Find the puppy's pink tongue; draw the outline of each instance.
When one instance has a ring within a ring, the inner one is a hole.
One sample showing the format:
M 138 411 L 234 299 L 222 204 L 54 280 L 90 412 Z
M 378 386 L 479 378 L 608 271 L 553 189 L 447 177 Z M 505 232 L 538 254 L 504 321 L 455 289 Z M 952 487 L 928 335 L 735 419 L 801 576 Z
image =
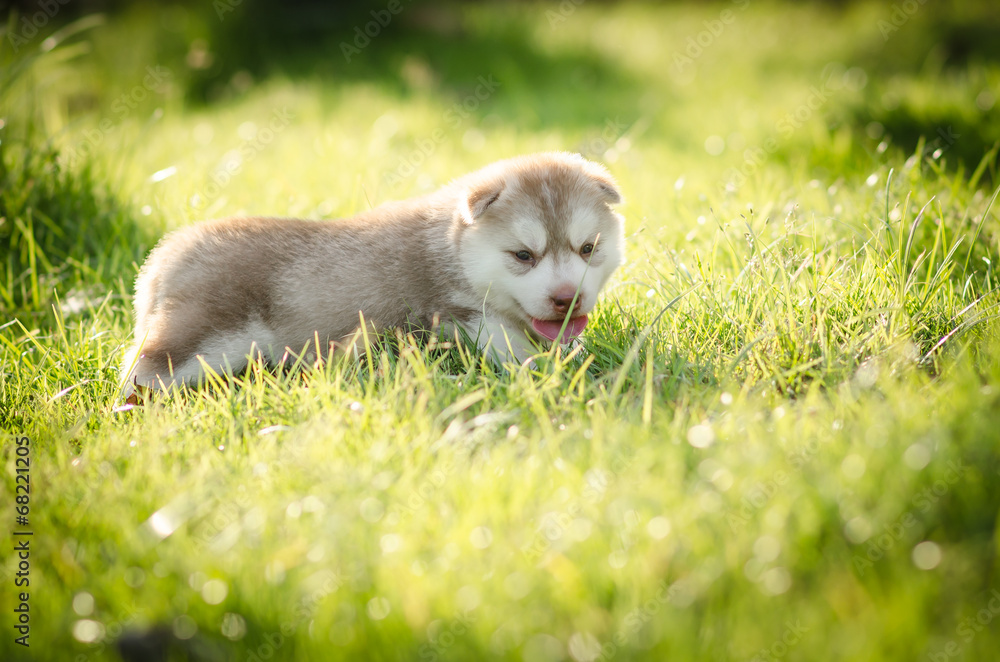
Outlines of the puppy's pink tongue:
M 541 320 L 532 318 L 532 325 L 535 331 L 544 337 L 555 342 L 563 326 L 563 320 Z M 585 327 L 588 321 L 588 315 L 583 315 L 570 319 L 566 325 L 565 331 L 559 341 L 563 343 L 567 343 L 581 334 Z

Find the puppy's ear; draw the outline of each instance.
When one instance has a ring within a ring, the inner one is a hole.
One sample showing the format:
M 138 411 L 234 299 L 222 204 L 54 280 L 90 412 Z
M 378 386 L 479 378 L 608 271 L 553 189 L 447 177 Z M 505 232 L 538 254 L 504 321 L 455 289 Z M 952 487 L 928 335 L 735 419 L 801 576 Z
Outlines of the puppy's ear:
M 467 202 L 467 209 L 463 215 L 463 219 L 466 224 L 471 224 L 481 217 L 489 207 L 491 205 L 498 200 L 505 187 L 505 182 L 501 179 L 495 179 L 477 185 L 468 191 Z
M 583 170 L 587 175 L 598 187 L 606 202 L 610 204 L 620 204 L 623 200 L 623 198 L 617 184 L 609 172 L 602 166 L 593 162 L 587 162 Z

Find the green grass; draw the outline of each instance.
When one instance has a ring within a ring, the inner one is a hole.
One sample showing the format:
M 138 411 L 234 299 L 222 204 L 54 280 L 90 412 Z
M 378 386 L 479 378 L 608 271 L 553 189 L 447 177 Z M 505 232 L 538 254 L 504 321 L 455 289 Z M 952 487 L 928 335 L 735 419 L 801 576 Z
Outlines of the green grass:
M 733 4 L 664 7 L 584 4 L 554 20 L 545 5 L 479 5 L 439 15 L 415 5 L 349 64 L 338 46 L 351 24 L 312 50 L 292 48 L 240 67 L 243 45 L 211 11 L 130 9 L 73 27 L 59 44 L 0 50 L 0 314 L 3 504 L 14 502 L 15 436 L 31 439 L 31 649 L 13 644 L 15 535 L 3 535 L 2 659 L 114 660 L 114 644 L 152 630 L 171 643 L 171 659 L 561 660 L 988 660 L 1000 646 L 997 528 L 1000 497 L 1000 371 L 996 100 L 1000 72 L 989 32 L 980 51 L 955 50 L 993 20 L 987 3 L 922 8 L 885 39 L 878 25 L 892 10 L 884 5 Z M 470 351 L 380 338 L 362 361 L 270 371 L 259 367 L 133 411 L 116 411 L 117 366 L 130 333 L 131 281 L 159 234 L 202 218 L 259 213 L 332 219 L 427 190 L 494 159 L 545 149 L 573 149 L 607 163 L 625 191 L 629 261 L 606 292 L 575 354 L 540 356 L 534 366 L 496 370 Z M 727 7 L 735 16 L 689 64 L 675 65 L 677 54 Z M 491 75 L 501 84 L 463 118 L 448 114 Z M 243 155 L 224 186 L 212 188 L 234 151 Z

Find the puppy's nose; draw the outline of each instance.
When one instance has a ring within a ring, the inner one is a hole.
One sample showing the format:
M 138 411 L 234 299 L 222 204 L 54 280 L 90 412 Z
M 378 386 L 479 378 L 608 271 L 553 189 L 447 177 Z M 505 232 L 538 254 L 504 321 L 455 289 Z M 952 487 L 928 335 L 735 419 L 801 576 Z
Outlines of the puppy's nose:
M 563 289 L 554 293 L 550 296 L 556 315 L 564 316 L 570 311 L 571 305 L 574 312 L 580 308 L 581 300 L 582 296 L 577 296 L 576 289 Z M 574 297 L 577 298 L 574 305 Z

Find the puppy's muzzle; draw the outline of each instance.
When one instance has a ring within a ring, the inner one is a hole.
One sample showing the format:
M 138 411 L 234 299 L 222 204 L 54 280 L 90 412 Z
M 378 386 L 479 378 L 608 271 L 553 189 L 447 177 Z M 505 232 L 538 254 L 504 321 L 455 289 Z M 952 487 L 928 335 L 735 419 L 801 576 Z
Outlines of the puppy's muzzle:
M 561 317 L 565 316 L 572 311 L 575 315 L 580 309 L 581 305 L 582 295 L 577 295 L 576 289 L 562 289 L 552 294 L 550 298 L 555 314 Z

